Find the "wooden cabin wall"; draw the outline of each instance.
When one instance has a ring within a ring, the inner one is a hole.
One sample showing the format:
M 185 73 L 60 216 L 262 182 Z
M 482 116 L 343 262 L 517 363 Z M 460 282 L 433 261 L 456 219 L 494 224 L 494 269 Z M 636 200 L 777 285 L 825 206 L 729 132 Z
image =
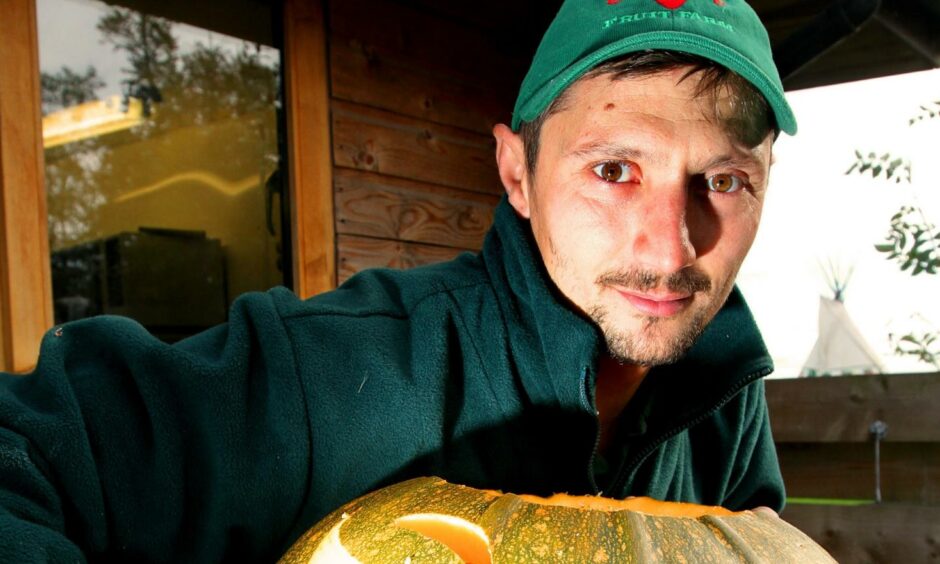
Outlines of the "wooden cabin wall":
M 479 250 L 503 190 L 496 172 L 492 128 L 496 122 L 508 122 L 515 96 L 531 53 L 507 48 L 479 19 L 468 21 L 459 13 L 439 12 L 419 2 L 380 0 L 341 0 L 327 4 L 335 215 L 337 239 L 337 277 L 340 284 L 361 269 L 383 266 L 403 268 L 450 259 L 464 251 Z

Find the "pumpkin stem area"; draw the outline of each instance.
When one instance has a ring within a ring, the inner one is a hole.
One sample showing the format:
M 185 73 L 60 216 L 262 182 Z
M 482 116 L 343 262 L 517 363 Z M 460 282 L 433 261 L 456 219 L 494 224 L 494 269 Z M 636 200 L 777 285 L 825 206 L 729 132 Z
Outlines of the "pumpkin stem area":
M 628 510 L 653 516 L 658 516 L 688 518 L 699 518 L 706 515 L 717 516 L 732 515 L 734 512 L 719 506 L 709 506 L 678 502 L 666 502 L 647 497 L 636 497 L 620 500 L 596 496 L 573 496 L 565 494 L 557 494 L 550 497 L 543 497 L 528 495 L 518 495 L 525 501 L 539 505 L 568 507 L 578 509 L 612 512 Z
M 446 546 L 467 564 L 492 564 L 489 542 L 489 538 L 483 529 L 477 525 L 461 518 L 442 514 L 414 514 L 398 518 L 394 522 L 395 526 L 411 530 L 437 541 Z

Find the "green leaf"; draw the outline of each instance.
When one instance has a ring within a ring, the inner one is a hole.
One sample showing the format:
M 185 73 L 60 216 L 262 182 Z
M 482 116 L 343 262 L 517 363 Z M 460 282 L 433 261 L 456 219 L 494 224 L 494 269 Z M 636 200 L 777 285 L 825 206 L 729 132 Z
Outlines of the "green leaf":
M 875 249 L 879 252 L 892 252 L 894 249 L 894 245 L 889 243 L 885 243 L 887 244 L 877 244 L 875 245 Z

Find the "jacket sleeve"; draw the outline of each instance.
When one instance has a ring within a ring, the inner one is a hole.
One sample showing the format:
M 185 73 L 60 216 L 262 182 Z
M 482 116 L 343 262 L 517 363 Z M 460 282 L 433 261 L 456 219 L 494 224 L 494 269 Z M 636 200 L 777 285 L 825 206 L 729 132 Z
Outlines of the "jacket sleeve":
M 733 465 L 730 473 L 731 479 L 726 492 L 724 507 L 742 510 L 763 506 L 769 507 L 780 513 L 783 509 L 785 502 L 785 490 L 774 442 L 772 436 L 763 380 L 758 380 L 743 390 L 737 407 L 740 411 L 738 418 L 739 433 Z
M 28 376 L 0 375 L 0 562 L 78 562 L 86 559 L 128 561 L 219 561 L 227 557 L 250 561 L 272 561 L 284 552 L 308 485 L 310 438 L 303 394 L 294 363 L 294 355 L 272 294 L 251 294 L 234 302 L 228 323 L 171 346 L 158 341 L 130 319 L 102 317 L 66 324 L 46 334 L 36 370 Z

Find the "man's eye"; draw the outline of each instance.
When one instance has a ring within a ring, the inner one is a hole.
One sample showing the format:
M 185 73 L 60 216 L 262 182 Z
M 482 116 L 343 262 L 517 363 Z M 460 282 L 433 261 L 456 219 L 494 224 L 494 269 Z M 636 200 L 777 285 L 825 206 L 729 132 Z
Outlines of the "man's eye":
M 594 167 L 593 171 L 598 177 L 607 182 L 622 183 L 630 181 L 633 175 L 632 170 L 629 164 L 617 161 L 609 161 L 600 164 Z
M 744 186 L 744 182 L 740 177 L 730 174 L 717 174 L 707 178 L 706 182 L 709 190 L 714 192 L 725 193 L 735 192 Z

